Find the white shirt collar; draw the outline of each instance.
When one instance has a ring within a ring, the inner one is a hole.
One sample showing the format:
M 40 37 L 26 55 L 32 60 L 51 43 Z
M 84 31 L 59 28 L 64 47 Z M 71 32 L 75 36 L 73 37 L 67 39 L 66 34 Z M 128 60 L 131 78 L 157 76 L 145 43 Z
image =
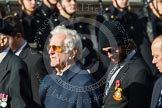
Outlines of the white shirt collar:
M 26 40 L 23 45 L 15 52 L 15 55 L 19 56 L 22 51 L 27 44 Z
M 2 61 L 5 57 L 10 49 L 8 46 L 4 51 L 0 53 L 0 64 Z
M 124 61 L 127 62 L 135 55 L 136 51 L 134 50 L 132 50 L 129 55 L 128 55 Z

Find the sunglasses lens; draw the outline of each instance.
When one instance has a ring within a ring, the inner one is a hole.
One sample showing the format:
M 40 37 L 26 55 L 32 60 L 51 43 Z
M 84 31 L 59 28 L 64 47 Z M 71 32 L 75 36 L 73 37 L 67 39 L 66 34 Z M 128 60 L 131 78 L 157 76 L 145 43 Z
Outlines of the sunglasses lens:
M 51 47 L 52 49 L 52 50 L 60 53 L 64 50 L 63 49 L 61 46 L 49 45 L 48 47 L 48 51 Z
M 115 53 L 116 51 L 116 49 L 115 48 L 111 48 L 106 51 L 102 51 L 103 54 L 106 55 L 109 53 Z
M 56 46 L 52 49 L 54 49 L 54 51 L 58 52 L 62 52 L 63 51 L 62 47 L 58 46 Z

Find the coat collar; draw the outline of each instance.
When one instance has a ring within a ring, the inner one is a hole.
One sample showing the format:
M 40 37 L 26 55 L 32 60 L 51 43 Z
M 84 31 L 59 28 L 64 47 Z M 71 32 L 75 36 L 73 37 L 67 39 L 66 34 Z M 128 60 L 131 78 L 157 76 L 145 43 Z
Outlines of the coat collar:
M 69 81 L 77 74 L 81 71 L 81 64 L 78 62 L 76 62 L 73 66 L 66 71 L 65 72 L 62 77 L 63 80 Z
M 81 69 L 82 71 L 80 63 L 79 64 L 78 62 L 74 64 L 70 69 L 66 70 L 62 76 L 60 76 L 56 75 L 56 71 L 52 72 L 54 73 L 49 75 L 50 77 L 55 83 L 60 84 L 67 82 L 71 82 L 70 81 L 73 77 L 79 73 L 82 74 L 79 72 L 82 72 Z
M 19 57 L 23 59 L 24 58 L 27 56 L 29 49 L 30 49 L 28 43 L 22 50 L 22 51 L 19 56 Z

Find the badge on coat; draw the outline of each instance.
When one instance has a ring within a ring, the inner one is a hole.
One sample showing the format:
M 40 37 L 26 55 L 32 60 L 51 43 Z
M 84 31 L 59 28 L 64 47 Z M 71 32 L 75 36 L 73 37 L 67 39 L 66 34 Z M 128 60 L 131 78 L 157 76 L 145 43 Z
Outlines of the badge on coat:
M 120 88 L 121 83 L 120 80 L 116 80 L 115 89 L 114 96 L 113 94 L 113 99 L 117 101 L 121 101 L 122 99 L 122 88 Z
M 8 94 L 2 93 L 0 93 L 0 106 L 4 108 L 7 106 Z

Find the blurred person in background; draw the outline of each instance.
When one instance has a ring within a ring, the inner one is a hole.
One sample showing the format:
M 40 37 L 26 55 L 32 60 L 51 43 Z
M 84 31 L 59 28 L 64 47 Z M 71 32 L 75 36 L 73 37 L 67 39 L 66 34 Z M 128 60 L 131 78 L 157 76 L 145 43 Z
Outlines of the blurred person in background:
M 0 3 L 0 18 L 3 18 L 6 14 L 5 8 L 3 4 Z
M 20 3 L 21 10 L 17 11 L 19 12 L 14 13 L 14 15 L 21 19 L 22 25 L 23 23 L 24 31 L 24 36 L 25 40 L 29 43 L 30 47 L 31 47 L 38 50 L 43 50 L 44 44 L 42 44 L 42 38 L 45 39 L 43 38 L 45 37 L 41 37 L 40 29 L 43 27 L 41 27 L 39 30 L 40 24 L 44 23 L 44 19 L 40 18 L 42 17 L 39 18 L 39 16 L 36 16 L 37 2 L 37 0 L 18 0 L 19 5 Z
M 161 76 L 155 66 L 156 65 L 151 65 L 150 62 L 151 61 L 152 61 L 152 57 L 149 55 L 147 55 L 150 54 L 151 50 L 150 51 L 151 44 L 154 38 L 159 35 L 162 34 L 162 1 L 160 0 L 147 0 L 146 3 L 146 5 L 142 8 L 137 11 L 138 16 L 138 20 L 137 24 L 141 26 L 138 26 L 138 30 L 139 34 L 138 37 L 139 43 L 138 43 L 139 45 L 142 39 L 140 39 L 140 37 L 144 37 L 145 39 L 143 46 L 140 47 L 141 54 L 143 54 L 143 57 L 146 62 L 146 63 L 150 63 L 148 65 L 152 71 L 153 76 L 153 80 L 159 79 L 157 78 Z M 145 54 L 146 52 L 149 54 Z M 150 57 L 151 59 L 150 61 Z
M 129 0 L 112 0 L 112 4 L 106 9 L 108 10 L 105 10 L 102 16 L 99 16 L 101 17 L 96 16 L 96 20 L 100 22 L 100 23 L 104 23 L 102 22 L 106 20 L 109 21 L 116 21 L 116 20 L 120 22 L 124 27 L 129 36 L 131 36 L 131 39 L 133 35 L 134 37 L 136 33 L 135 30 L 135 26 L 137 19 L 138 18 L 136 14 L 132 12 L 131 11 L 129 4 Z M 98 31 L 96 33 L 96 35 L 98 35 Z M 100 28 L 96 29 L 98 30 L 98 29 Z
M 38 42 L 37 43 L 41 45 L 40 49 L 38 48 L 40 50 L 44 50 L 44 47 L 46 43 L 46 40 L 49 40 L 47 39 L 50 34 L 50 31 L 54 29 L 58 24 L 59 23 L 58 20 L 58 14 L 59 14 L 58 10 L 56 6 L 57 2 L 57 0 L 42 0 L 42 1 L 41 5 L 37 8 L 35 15 L 36 16 L 34 20 L 35 22 L 36 20 L 37 26 L 39 28 L 34 28 L 38 31 L 35 32 L 35 37 L 36 37 Z M 38 46 L 39 48 L 39 45 Z
M 162 34 L 162 1 L 160 0 L 148 0 L 146 1 L 146 5 L 145 7 L 138 10 L 137 12 L 139 16 L 140 22 L 140 24 L 142 27 L 144 34 L 151 43 L 155 37 Z

